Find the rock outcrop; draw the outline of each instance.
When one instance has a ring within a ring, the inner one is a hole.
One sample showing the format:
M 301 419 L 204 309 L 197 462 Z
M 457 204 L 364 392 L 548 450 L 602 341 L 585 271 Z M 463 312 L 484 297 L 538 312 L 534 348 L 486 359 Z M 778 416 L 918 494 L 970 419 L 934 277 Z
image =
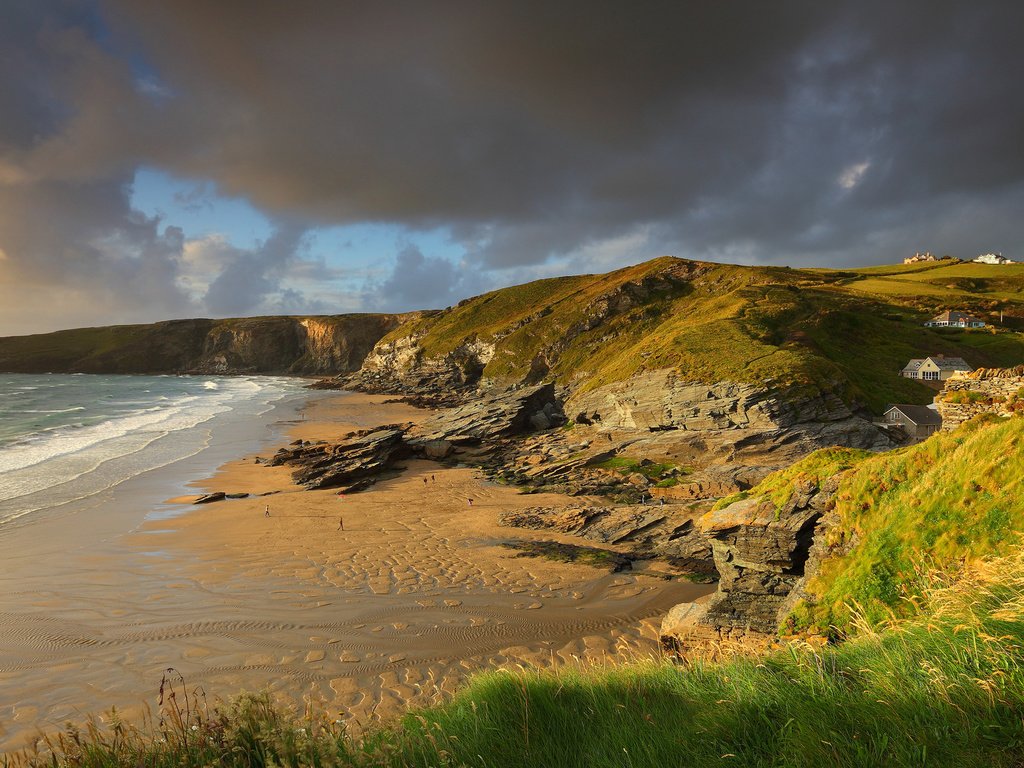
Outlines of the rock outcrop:
M 279 450 L 267 463 L 271 466 L 285 465 L 294 467 L 293 476 L 295 483 L 309 489 L 347 487 L 354 490 L 351 486 L 359 481 L 374 477 L 391 466 L 395 460 L 410 454 L 402 439 L 410 425 L 389 425 L 369 430 L 358 431 L 347 436 L 340 442 L 333 444 L 322 443 L 302 445 Z
M 501 512 L 498 519 L 499 525 L 535 530 L 546 530 L 573 535 L 611 546 L 635 559 L 658 558 L 691 575 L 712 579 L 716 576 L 709 539 L 696 526 L 694 520 L 704 510 L 699 507 L 653 504 L 649 505 L 554 507 L 535 507 Z
M 887 449 L 894 445 L 886 434 L 856 413 L 835 393 L 838 383 L 824 383 L 816 387 L 771 387 L 728 382 L 704 383 L 690 381 L 671 370 L 658 370 L 569 397 L 565 407 L 568 412 L 584 414 L 606 434 L 634 436 L 639 441 L 636 450 L 648 445 L 652 454 L 668 443 L 678 446 L 677 451 L 712 456 L 731 463 L 750 464 L 785 463 L 816 448 L 837 445 L 873 449 Z
M 546 430 L 565 423 L 565 418 L 553 384 L 530 386 L 479 397 L 464 405 L 441 411 L 425 420 L 410 441 L 412 446 L 445 443 L 453 445 L 477 445 L 485 441 L 538 430 Z
M 710 540 L 715 565 L 720 577 L 717 592 L 704 604 L 682 604 L 671 611 L 662 623 L 661 636 L 666 647 L 679 651 L 712 647 L 719 643 L 740 640 L 763 642 L 776 633 L 781 619 L 789 611 L 808 574 L 814 571 L 822 556 L 820 551 L 812 558 L 812 545 L 823 536 L 818 524 L 828 512 L 839 478 L 833 478 L 820 486 L 809 480 L 797 480 L 790 497 L 780 508 L 765 496 L 748 498 L 707 514 L 697 522 L 701 533 Z

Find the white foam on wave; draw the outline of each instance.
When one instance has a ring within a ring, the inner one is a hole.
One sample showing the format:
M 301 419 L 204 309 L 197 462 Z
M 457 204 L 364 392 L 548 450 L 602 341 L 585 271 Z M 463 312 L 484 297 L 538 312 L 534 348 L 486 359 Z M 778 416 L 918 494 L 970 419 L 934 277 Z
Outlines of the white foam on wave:
M 211 390 L 215 390 L 219 389 L 219 383 L 212 381 L 207 381 L 202 384 L 204 389 Z
M 182 397 L 172 405 L 144 409 L 122 417 L 87 426 L 79 423 L 42 431 L 20 445 L 10 447 L 0 455 L 0 474 L 29 467 L 54 458 L 79 452 L 96 445 L 115 440 L 133 432 L 152 430 L 161 425 L 166 429 L 165 423 L 186 411 L 185 406 L 197 400 L 196 396 Z M 191 424 L 181 424 L 178 428 L 184 428 Z
M 293 379 L 270 377 L 248 378 L 240 377 L 208 382 L 191 381 L 191 394 L 176 395 L 169 400 L 160 395 L 148 401 L 150 408 L 138 408 L 125 415 L 78 428 L 68 425 L 41 430 L 0 451 L 0 524 L 43 510 L 54 509 L 107 490 L 141 473 L 172 464 L 205 449 L 211 438 L 210 427 L 197 432 L 192 429 L 216 417 L 251 419 L 271 409 L 273 403 L 299 390 Z M 237 410 L 237 418 L 229 415 Z

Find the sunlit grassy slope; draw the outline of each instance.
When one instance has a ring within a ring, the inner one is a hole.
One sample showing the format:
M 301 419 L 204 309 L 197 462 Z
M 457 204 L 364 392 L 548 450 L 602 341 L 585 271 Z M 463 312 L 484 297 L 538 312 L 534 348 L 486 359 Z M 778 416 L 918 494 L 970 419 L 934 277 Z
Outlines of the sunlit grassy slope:
M 666 257 L 607 274 L 550 279 L 496 291 L 463 302 L 458 306 L 396 329 L 384 341 L 415 335 L 426 359 L 456 353 L 468 342 L 492 343 L 496 349 L 483 374 L 498 382 L 550 378 L 585 390 L 650 370 L 674 367 L 685 379 L 803 385 L 833 382 L 848 400 L 865 403 L 877 412 L 890 402 L 928 402 L 934 393 L 920 384 L 897 376 L 909 358 L 938 354 L 962 356 L 975 366 L 1009 365 L 1024 361 L 1024 337 L 1007 329 L 965 332 L 926 329 L 921 322 L 944 308 L 969 309 L 990 318 L 997 308 L 1024 316 L 1024 303 L 1004 283 L 1015 275 L 1004 272 L 997 292 L 954 290 L 914 278 L 942 270 L 934 267 L 899 271 L 892 292 L 886 280 L 867 271 L 800 270 L 774 267 L 748 267 L 688 261 Z M 957 279 L 979 280 L 968 276 L 975 265 L 958 265 Z
M 807 584 L 810 599 L 797 606 L 788 623 L 788 629 L 842 634 L 849 630 L 854 616 L 872 623 L 914 611 L 912 601 L 922 594 L 929 568 L 954 572 L 965 563 L 1018 550 L 1024 530 L 1024 417 L 991 418 L 969 422 L 953 433 L 938 433 L 921 444 L 881 454 L 836 448 L 822 450 L 764 480 L 743 496 L 765 496 L 781 508 L 792 492 L 794 480 L 810 480 L 819 485 L 838 472 L 844 473 L 834 501 L 838 524 L 830 530 L 828 542 L 839 552 L 852 542 L 849 553 L 824 560 L 820 573 Z

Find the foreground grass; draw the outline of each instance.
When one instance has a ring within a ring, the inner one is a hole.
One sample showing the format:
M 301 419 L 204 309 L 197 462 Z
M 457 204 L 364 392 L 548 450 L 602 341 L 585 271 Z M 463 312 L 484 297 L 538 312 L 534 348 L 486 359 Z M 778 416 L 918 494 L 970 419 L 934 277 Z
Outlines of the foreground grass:
M 328 718 L 292 718 L 270 704 L 266 696 L 246 696 L 225 709 L 183 708 L 181 694 L 163 722 L 143 731 L 120 725 L 69 732 L 49 745 L 55 752 L 8 758 L 10 764 L 66 766 L 659 766 L 673 765 L 804 766 L 1020 766 L 1024 750 L 1024 556 L 1017 556 L 981 565 L 948 586 L 933 574 L 914 615 L 879 632 L 863 627 L 861 635 L 836 648 L 791 647 L 768 656 L 686 666 L 658 662 L 601 669 L 552 672 L 495 672 L 477 677 L 448 704 L 405 716 L 401 722 L 355 742 Z

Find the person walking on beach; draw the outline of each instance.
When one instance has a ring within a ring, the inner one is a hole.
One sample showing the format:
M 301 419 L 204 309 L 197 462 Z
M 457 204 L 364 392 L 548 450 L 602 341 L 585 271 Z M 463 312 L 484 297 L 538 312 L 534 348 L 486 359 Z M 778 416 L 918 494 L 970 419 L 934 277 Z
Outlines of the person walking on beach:
M 340 531 L 344 531 L 343 517 L 339 518 L 339 529 Z
M 473 506 L 473 500 L 474 499 L 470 498 L 468 500 L 468 506 L 471 507 Z
M 265 517 L 269 517 L 271 516 L 270 514 L 269 503 L 265 508 Z
M 428 480 L 425 476 L 423 479 L 424 485 L 426 485 L 428 484 Z

